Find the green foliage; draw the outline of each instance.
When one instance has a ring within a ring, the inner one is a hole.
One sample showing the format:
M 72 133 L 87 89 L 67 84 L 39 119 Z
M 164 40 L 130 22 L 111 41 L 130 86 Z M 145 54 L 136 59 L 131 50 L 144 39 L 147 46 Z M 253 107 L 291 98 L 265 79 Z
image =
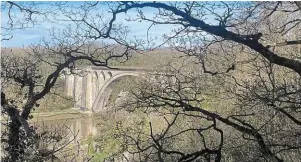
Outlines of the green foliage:
M 113 105 L 116 100 L 117 99 L 120 92 L 130 92 L 135 85 L 136 81 L 134 80 L 139 79 L 139 78 L 132 76 L 126 76 L 119 78 L 119 80 L 114 81 L 116 82 L 111 83 L 110 87 L 111 87 L 113 91 L 111 93 L 109 100 L 109 104 L 112 105 Z
M 109 118 L 109 120 L 98 116 L 98 117 L 93 118 L 97 121 L 98 129 L 101 133 L 94 136 L 90 136 L 82 142 L 83 145 L 87 143 L 88 147 L 87 152 L 90 157 L 94 157 L 90 160 L 94 162 L 103 161 L 112 157 L 116 157 L 120 155 L 125 151 L 124 148 L 125 139 L 121 134 L 126 130 L 128 135 L 135 135 L 135 131 L 133 130 L 139 126 L 139 129 L 143 129 L 143 132 L 148 133 L 149 131 L 149 126 L 147 120 L 147 116 L 142 112 L 137 111 L 132 113 L 128 113 L 123 111 L 119 111 L 114 114 L 106 114 Z M 135 147 L 131 149 L 136 149 Z
M 141 53 L 133 53 L 130 55 L 130 59 L 125 62 L 121 62 L 117 60 L 113 60 L 109 62 L 109 65 L 112 66 L 123 66 L 136 67 L 151 68 L 155 68 L 159 66 L 166 65 L 170 62 L 177 60 L 179 60 L 179 57 L 184 55 L 182 53 L 168 49 L 159 49 L 161 50 L 146 52 L 148 53 L 139 54 Z

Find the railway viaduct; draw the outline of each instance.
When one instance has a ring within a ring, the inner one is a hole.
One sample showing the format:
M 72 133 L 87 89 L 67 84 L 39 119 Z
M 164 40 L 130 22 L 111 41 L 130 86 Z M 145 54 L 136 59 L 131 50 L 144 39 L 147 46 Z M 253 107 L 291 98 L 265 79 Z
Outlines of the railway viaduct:
M 74 101 L 73 108 L 80 109 L 84 111 L 96 112 L 100 112 L 105 106 L 108 101 L 111 92 L 107 92 L 111 89 L 108 88 L 111 83 L 124 76 L 131 76 L 140 77 L 148 71 L 146 69 L 136 68 L 115 67 L 113 68 L 102 67 L 92 66 L 86 66 L 84 67 L 80 67 L 72 71 L 72 73 L 68 70 L 64 70 L 65 90 L 66 96 L 71 97 Z

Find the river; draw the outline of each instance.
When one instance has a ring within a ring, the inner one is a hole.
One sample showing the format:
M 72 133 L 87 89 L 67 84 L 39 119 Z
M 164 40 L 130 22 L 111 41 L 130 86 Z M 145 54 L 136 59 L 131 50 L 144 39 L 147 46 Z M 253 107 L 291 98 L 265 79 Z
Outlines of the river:
M 97 135 L 98 131 L 97 126 L 97 122 L 95 117 L 89 116 L 85 117 L 69 118 L 68 117 L 69 114 L 64 114 L 66 118 L 67 119 L 62 119 L 61 115 L 57 120 L 56 116 L 46 117 L 40 117 L 32 120 L 30 123 L 37 128 L 39 133 L 43 132 L 43 130 L 47 130 L 49 132 L 51 131 L 50 135 L 56 135 L 61 134 L 63 139 L 61 143 L 66 143 L 64 142 L 70 141 L 70 144 L 68 144 L 68 147 L 74 147 L 74 151 L 79 148 L 81 150 L 75 161 L 86 161 L 81 158 L 87 155 L 88 144 L 83 141 L 86 141 L 90 137 Z M 52 149 L 51 145 L 43 144 L 42 147 L 45 148 L 45 145 L 48 149 Z M 54 133 L 57 132 L 57 134 Z
M 95 118 L 91 117 L 87 116 L 89 117 L 70 118 L 64 119 L 56 119 L 52 117 L 50 120 L 46 117 L 42 119 L 37 120 L 33 120 L 33 125 L 38 125 L 38 128 L 53 129 L 59 130 L 61 129 L 67 133 L 70 139 L 75 137 L 73 136 L 76 135 L 76 139 L 77 141 L 85 139 L 91 135 L 96 135 L 97 133 L 97 129 L 96 124 L 97 126 L 97 120 L 96 122 Z

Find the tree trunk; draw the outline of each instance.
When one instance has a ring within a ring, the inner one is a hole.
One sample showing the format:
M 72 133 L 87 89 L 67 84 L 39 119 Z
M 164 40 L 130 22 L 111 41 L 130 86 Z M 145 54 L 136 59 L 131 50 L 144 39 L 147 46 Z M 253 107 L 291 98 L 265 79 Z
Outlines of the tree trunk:
M 9 157 L 8 161 L 10 161 L 14 162 L 20 160 L 18 156 L 24 154 L 24 147 L 21 146 L 20 135 L 21 132 L 20 131 L 21 124 L 18 120 L 16 114 L 18 111 L 14 108 L 10 108 L 10 110 L 8 111 L 11 121 L 9 124 L 8 142 L 8 149 Z

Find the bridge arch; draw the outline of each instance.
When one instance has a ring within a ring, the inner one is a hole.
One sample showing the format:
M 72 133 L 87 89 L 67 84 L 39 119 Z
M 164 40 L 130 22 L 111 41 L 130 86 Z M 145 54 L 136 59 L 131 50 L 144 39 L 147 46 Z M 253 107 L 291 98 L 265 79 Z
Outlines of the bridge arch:
M 97 108 L 98 107 L 102 108 L 106 105 L 104 103 L 100 102 L 102 98 L 105 91 L 112 82 L 117 79 L 124 76 L 133 76 L 143 78 L 139 72 L 126 72 L 124 73 L 125 72 L 118 74 L 112 77 L 104 83 L 104 84 L 100 89 L 97 94 L 97 96 L 93 103 L 92 107 L 92 111 L 95 112 L 96 112 Z

